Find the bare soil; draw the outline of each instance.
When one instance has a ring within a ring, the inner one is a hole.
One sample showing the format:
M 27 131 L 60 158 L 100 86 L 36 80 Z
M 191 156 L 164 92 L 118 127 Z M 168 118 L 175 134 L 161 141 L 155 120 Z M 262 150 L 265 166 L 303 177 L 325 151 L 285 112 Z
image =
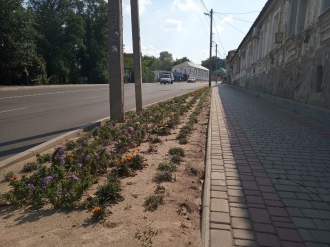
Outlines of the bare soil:
M 175 138 L 181 128 L 186 122 L 190 113 L 189 111 L 176 129 L 172 130 L 170 135 L 160 137 L 162 143 L 156 144 L 156 152 L 148 153 L 149 143 L 142 143 L 140 154 L 146 158 L 148 166 L 133 177 L 126 178 L 122 180 L 124 200 L 110 208 L 111 212 L 104 221 L 95 222 L 89 210 L 54 210 L 51 205 L 47 205 L 40 209 L 29 208 L 22 208 L 0 205 L 0 246 L 22 246 L 26 247 L 35 246 L 112 246 L 116 247 L 139 246 L 201 246 L 200 229 L 200 217 L 202 186 L 204 173 L 204 164 L 206 137 L 206 132 L 208 121 L 210 98 L 208 98 L 191 135 L 188 138 L 189 143 L 185 145 L 180 145 Z M 167 153 L 171 147 L 182 147 L 186 154 L 178 168 L 175 177 L 175 181 L 161 184 L 166 188 L 164 203 L 157 208 L 154 212 L 146 211 L 143 205 L 146 198 L 153 193 L 157 186 L 153 180 L 158 164 L 165 161 L 169 161 L 171 156 Z M 20 174 L 24 164 L 34 159 L 31 159 L 14 165 L 0 171 L 1 180 L 5 174 L 12 171 L 16 174 Z M 10 190 L 9 182 L 2 180 L 0 184 L 0 196 Z M 84 196 L 92 195 L 96 190 L 98 185 L 93 185 Z

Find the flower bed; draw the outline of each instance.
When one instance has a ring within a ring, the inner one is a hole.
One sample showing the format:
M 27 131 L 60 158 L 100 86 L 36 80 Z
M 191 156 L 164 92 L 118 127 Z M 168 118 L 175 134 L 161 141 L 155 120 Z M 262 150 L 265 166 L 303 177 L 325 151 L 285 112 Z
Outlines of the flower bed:
M 7 177 L 13 189 L 6 194 L 6 200 L 11 204 L 40 206 L 50 203 L 56 208 L 66 208 L 87 207 L 92 209 L 93 215 L 97 218 L 102 218 L 106 206 L 123 200 L 120 194 L 121 188 L 121 178 L 135 175 L 137 170 L 141 170 L 146 165 L 145 160 L 139 153 L 139 146 L 142 142 L 154 140 L 156 136 L 168 134 L 180 121 L 180 116 L 189 111 L 198 98 L 202 96 L 206 89 L 205 88 L 159 103 L 144 109 L 141 113 L 127 112 L 125 123 L 118 123 L 110 121 L 101 127 L 97 127 L 82 136 L 75 141 L 68 141 L 64 147 L 57 147 L 51 155 L 36 155 L 36 163 L 29 163 L 22 169 L 27 172 L 19 180 L 17 175 L 11 174 Z M 99 186 L 95 197 L 85 201 L 81 201 L 82 196 L 90 186 L 98 182 L 99 177 L 107 173 L 107 181 L 105 185 Z

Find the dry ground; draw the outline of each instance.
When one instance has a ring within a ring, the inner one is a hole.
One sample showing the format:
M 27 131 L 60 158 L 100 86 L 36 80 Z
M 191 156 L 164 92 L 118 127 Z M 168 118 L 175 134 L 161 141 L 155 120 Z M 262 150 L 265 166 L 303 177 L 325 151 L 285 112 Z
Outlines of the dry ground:
M 198 117 L 199 121 L 195 124 L 193 133 L 188 137 L 189 143 L 185 145 L 180 145 L 175 138 L 181 127 L 185 123 L 190 112 L 182 119 L 181 124 L 176 129 L 172 130 L 170 135 L 161 137 L 162 143 L 157 144 L 156 152 L 148 153 L 149 143 L 142 143 L 140 154 L 146 158 L 148 166 L 134 177 L 126 178 L 122 180 L 124 200 L 110 208 L 111 212 L 103 222 L 96 222 L 92 219 L 90 210 L 55 210 L 49 205 L 40 209 L 26 208 L 19 208 L 11 206 L 0 206 L 0 246 L 8 247 L 13 246 L 48 246 L 116 246 L 120 247 L 147 246 L 201 246 L 200 233 L 200 217 L 202 186 L 203 181 L 206 134 L 210 101 L 208 97 L 204 108 Z M 171 147 L 180 147 L 184 148 L 186 155 L 176 171 L 176 181 L 162 184 L 166 189 L 164 203 L 154 212 L 145 211 L 143 205 L 146 197 L 153 193 L 157 185 L 152 179 L 159 163 L 171 160 L 168 151 Z M 19 174 L 27 160 L 0 171 L 0 179 L 6 173 L 12 171 L 16 174 Z M 2 180 L 0 184 L 0 195 L 10 190 L 9 182 Z M 96 184 L 85 195 L 92 194 L 98 189 Z M 191 173 L 191 168 L 198 171 L 198 175 Z

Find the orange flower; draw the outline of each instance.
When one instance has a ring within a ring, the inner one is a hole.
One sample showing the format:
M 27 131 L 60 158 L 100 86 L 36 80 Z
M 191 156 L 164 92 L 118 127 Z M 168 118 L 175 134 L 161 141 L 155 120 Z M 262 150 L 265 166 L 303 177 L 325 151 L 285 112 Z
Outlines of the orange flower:
M 132 155 L 129 156 L 125 159 L 130 160 L 134 158 L 134 156 Z
M 136 148 L 137 151 L 140 151 L 142 149 L 140 148 Z
M 70 153 L 69 154 L 68 152 L 67 157 L 74 157 L 74 154 Z
M 90 211 L 93 213 L 97 213 L 100 209 L 100 207 L 95 207 Z
M 135 152 L 138 150 L 134 149 L 130 149 L 129 151 L 134 153 Z
M 11 181 L 15 180 L 15 177 L 10 177 L 9 180 Z

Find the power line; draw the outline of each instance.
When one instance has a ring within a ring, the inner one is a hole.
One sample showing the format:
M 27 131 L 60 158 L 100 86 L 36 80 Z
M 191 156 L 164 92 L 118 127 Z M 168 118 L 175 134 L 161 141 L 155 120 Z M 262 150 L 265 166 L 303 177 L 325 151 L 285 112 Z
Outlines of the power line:
M 230 15 L 218 14 L 218 15 L 222 15 L 228 17 L 230 17 L 234 19 L 246 22 L 250 23 L 254 23 L 253 22 L 241 19 L 233 17 Z M 218 16 L 218 17 L 219 17 L 220 16 Z
M 222 18 L 218 16 L 217 17 L 219 18 L 223 21 L 225 22 L 232 27 L 243 34 L 245 34 L 245 33 L 235 27 L 226 21 Z
M 216 27 L 215 21 L 213 20 L 217 35 L 222 48 L 225 54 L 226 52 L 224 48 L 218 33 L 218 31 Z
M 208 9 L 207 9 L 205 4 L 203 0 L 200 0 L 203 6 L 207 13 L 208 11 L 209 13 Z
M 229 14 L 233 15 L 238 14 L 247 14 L 259 12 L 261 11 L 251 11 L 253 12 L 249 12 L 237 13 L 227 13 L 215 12 L 213 13 L 224 14 Z
M 199 18 L 206 33 L 207 33 L 207 31 L 202 21 L 202 19 L 201 19 L 199 14 L 196 8 L 195 9 L 195 5 L 194 8 L 197 13 Z

